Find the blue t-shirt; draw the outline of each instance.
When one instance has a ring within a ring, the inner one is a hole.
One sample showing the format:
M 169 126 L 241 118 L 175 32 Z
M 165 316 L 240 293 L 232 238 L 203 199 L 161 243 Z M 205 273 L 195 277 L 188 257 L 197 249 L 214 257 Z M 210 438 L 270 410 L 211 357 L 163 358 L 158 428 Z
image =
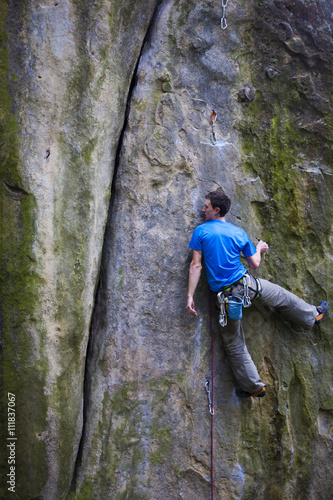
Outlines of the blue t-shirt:
M 207 277 L 210 289 L 215 292 L 221 291 L 222 287 L 230 285 L 240 279 L 247 271 L 240 261 L 240 256 L 242 252 L 245 257 L 249 257 L 255 254 L 256 250 L 245 231 L 231 223 L 219 220 L 211 220 L 199 226 L 195 229 L 190 242 L 189 247 L 195 250 L 202 251 L 204 259 Z

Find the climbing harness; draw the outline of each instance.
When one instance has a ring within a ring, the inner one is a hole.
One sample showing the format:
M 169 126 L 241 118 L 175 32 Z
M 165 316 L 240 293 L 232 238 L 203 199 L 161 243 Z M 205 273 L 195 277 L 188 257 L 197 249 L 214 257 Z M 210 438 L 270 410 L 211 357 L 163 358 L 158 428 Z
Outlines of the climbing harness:
M 214 470 L 213 449 L 214 441 L 213 443 L 214 421 L 214 395 L 213 391 L 214 385 L 214 342 L 213 335 L 212 312 L 210 296 L 210 292 L 208 295 L 209 303 L 210 328 L 211 344 L 211 380 L 206 380 L 205 386 L 207 394 L 209 406 L 209 410 L 211 418 L 211 480 L 211 500 L 213 500 L 214 492 Z
M 222 0 L 222 12 L 221 25 L 221 29 L 223 30 L 227 28 L 226 12 L 226 8 L 228 3 L 228 0 Z
M 247 308 L 252 304 L 249 294 L 249 289 L 250 289 L 256 292 L 254 299 L 258 298 L 261 294 L 262 290 L 260 281 L 258 278 L 254 277 L 257 287 L 255 291 L 249 286 L 251 281 L 249 275 L 245 274 L 242 278 L 233 284 L 225 287 L 216 295 L 220 306 L 219 324 L 223 327 L 227 325 L 227 317 L 233 320 L 238 320 L 242 318 L 242 307 Z M 241 299 L 233 294 L 234 289 L 240 284 L 244 286 L 243 298 Z
M 217 140 L 215 132 L 215 125 L 217 117 L 217 113 L 213 110 L 212 109 L 211 116 L 212 129 L 211 138 L 212 143 L 214 146 L 217 142 Z
M 254 300 L 258 298 L 262 293 L 262 288 L 261 283 L 259 278 L 255 277 L 253 277 L 256 282 L 256 290 L 253 290 L 250 286 L 250 289 L 256 292 L 256 295 L 254 296 Z

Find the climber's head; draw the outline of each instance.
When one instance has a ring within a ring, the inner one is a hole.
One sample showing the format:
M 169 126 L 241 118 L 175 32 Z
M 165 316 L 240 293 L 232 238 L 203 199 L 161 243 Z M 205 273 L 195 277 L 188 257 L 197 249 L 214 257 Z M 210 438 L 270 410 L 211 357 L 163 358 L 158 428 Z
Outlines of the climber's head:
M 229 198 L 220 188 L 216 190 L 211 192 L 206 195 L 206 199 L 205 204 L 202 210 L 205 214 L 206 218 L 206 221 L 211 220 L 218 218 L 223 217 L 227 214 L 231 206 L 231 202 Z

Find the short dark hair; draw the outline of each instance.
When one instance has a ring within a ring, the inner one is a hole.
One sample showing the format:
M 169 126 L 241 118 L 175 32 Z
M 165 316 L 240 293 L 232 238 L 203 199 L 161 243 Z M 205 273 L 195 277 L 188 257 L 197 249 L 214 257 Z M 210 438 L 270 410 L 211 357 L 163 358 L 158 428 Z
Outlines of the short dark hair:
M 206 195 L 206 199 L 209 199 L 213 208 L 220 208 L 220 216 L 223 217 L 227 214 L 230 209 L 231 204 L 231 200 L 229 198 L 224 192 L 223 190 L 219 189 L 216 190 L 211 192 L 210 192 Z

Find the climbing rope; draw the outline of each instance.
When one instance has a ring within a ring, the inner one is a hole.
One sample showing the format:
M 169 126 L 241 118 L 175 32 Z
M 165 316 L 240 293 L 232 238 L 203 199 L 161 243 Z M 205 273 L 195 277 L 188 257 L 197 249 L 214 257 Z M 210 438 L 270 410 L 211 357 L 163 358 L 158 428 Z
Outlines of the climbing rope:
M 223 30 L 227 28 L 226 12 L 226 8 L 228 3 L 228 0 L 222 0 L 222 12 L 221 25 L 221 29 Z
M 210 325 L 211 347 L 211 381 L 207 380 L 205 385 L 208 399 L 210 415 L 211 415 L 211 500 L 213 500 L 214 490 L 213 492 L 214 484 L 213 478 L 214 472 L 213 449 L 213 433 L 214 429 L 213 425 L 214 421 L 213 422 L 214 416 L 214 400 L 213 396 L 214 396 L 213 392 L 214 372 L 214 342 L 213 335 L 212 314 L 210 294 L 209 292 L 209 307 Z

